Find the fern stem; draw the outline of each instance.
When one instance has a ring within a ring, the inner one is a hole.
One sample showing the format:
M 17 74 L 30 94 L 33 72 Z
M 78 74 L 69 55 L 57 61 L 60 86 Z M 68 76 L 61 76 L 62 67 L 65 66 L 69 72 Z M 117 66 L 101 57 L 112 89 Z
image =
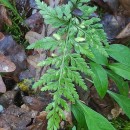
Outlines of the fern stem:
M 87 80 L 92 83 L 95 83 L 93 81 L 87 78 L 84 78 Z
M 60 70 L 59 84 L 62 84 L 60 83 L 61 81 L 63 71 L 65 58 L 67 50 L 67 45 L 69 38 L 69 30 L 71 21 L 68 26 L 68 29 L 66 38 L 65 42 L 65 46 L 63 54 L 62 63 L 60 68 L 61 72 Z

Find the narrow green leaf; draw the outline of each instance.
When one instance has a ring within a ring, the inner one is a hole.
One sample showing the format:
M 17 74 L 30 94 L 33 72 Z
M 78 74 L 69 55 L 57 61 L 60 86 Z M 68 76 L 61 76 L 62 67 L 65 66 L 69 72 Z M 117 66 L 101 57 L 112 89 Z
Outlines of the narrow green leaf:
M 117 94 L 113 92 L 108 90 L 107 92 L 108 92 L 111 97 L 115 99 L 115 100 L 120 106 L 128 117 L 130 118 L 130 98 L 127 97 L 119 94 Z
M 107 70 L 108 76 L 114 81 L 118 88 L 120 93 L 121 94 L 125 96 L 128 96 L 129 88 L 128 82 L 125 82 L 123 78 L 113 72 L 109 70 Z
M 72 112 L 73 112 L 74 116 L 76 119 L 78 123 L 75 125 L 79 128 L 77 129 L 81 129 L 79 130 L 83 129 L 87 130 L 87 126 L 84 115 L 83 111 L 81 111 L 81 110 L 77 104 L 73 104 L 71 108 Z
M 79 101 L 77 101 L 76 104 L 80 111 L 81 112 L 83 112 L 83 117 L 84 117 L 89 130 L 115 130 L 115 129 L 107 119 L 98 113 L 94 111 L 84 104 Z
M 128 65 L 130 66 L 130 57 L 129 59 L 130 53 L 130 49 L 127 47 L 123 45 L 119 44 L 113 44 L 109 46 L 110 47 L 106 49 L 107 53 L 113 58 L 119 62 L 123 64 Z
M 10 4 L 9 0 L 0 0 L 0 3 L 14 11 L 14 9 L 12 5 Z
M 101 97 L 103 98 L 105 95 L 107 91 L 108 87 L 108 80 L 106 71 L 105 71 L 101 65 L 91 62 L 90 65 L 92 70 L 95 75 L 95 76 L 92 77 L 92 78 L 94 82 L 94 84 L 98 93 L 100 96 Z
M 19 21 L 20 19 L 22 23 L 23 19 L 22 18 L 15 7 L 11 5 L 11 4 L 9 0 L 0 0 L 0 3 L 4 5 L 4 6 L 8 8 L 12 11 L 13 11 L 14 15 L 15 13 L 19 19 Z
M 130 80 L 130 66 L 125 65 L 120 63 L 112 63 L 114 64 L 110 64 L 108 67 L 117 74 L 126 79 Z

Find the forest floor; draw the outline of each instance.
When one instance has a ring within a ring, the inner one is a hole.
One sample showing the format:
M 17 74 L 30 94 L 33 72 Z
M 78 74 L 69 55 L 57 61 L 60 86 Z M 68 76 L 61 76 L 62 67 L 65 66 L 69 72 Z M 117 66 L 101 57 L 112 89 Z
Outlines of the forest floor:
M 42 92 L 37 91 L 32 88 L 33 83 L 38 80 L 47 68 L 38 67 L 37 65 L 40 61 L 45 59 L 48 54 L 44 51 L 35 49 L 31 50 L 26 50 L 27 46 L 46 36 L 51 34 L 54 30 L 48 26 L 46 26 L 34 0 L 11 0 L 9 5 L 0 4 L 0 75 L 1 73 L 0 80 L 0 130 L 46 130 L 47 123 L 46 118 L 47 113 L 44 111 L 47 104 L 51 102 L 51 97 L 48 93 Z M 98 6 L 97 12 L 94 13 L 93 16 L 101 18 L 101 22 L 107 35 L 110 44 L 122 44 L 130 47 L 130 2 L 126 0 L 92 0 L 90 4 Z M 96 111 L 100 113 L 110 120 L 117 130 L 130 130 L 130 123 L 129 119 L 125 116 L 120 107 L 107 94 L 103 100 L 100 99 L 96 92 L 91 83 L 89 83 L 90 89 L 89 96 L 83 95 L 81 90 L 80 98 L 85 101 L 88 105 Z M 116 87 L 113 81 L 109 80 L 109 87 L 116 90 Z M 63 0 L 59 0 L 59 4 L 63 4 Z M 54 4 L 55 0 L 51 0 L 51 4 Z M 50 4 L 47 0 L 44 0 L 49 4 Z M 96 93 L 92 95 L 91 93 Z

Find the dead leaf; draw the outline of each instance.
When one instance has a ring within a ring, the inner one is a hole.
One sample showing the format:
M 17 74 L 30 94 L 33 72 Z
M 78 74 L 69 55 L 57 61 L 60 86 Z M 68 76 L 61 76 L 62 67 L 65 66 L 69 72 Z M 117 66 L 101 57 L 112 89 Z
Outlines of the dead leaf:
M 28 130 L 46 130 L 47 126 L 47 122 L 46 118 L 47 114 L 45 111 L 44 111 L 40 112 L 40 113 L 37 117 L 36 115 L 35 123 L 34 121 L 32 125 L 28 127 Z
M 32 110 L 39 111 L 40 112 L 41 111 L 47 106 L 48 102 L 44 101 L 44 102 L 37 98 L 29 96 L 25 96 L 24 95 L 23 100 L 25 104 L 26 105 Z
M 12 130 L 8 127 L 4 128 L 0 128 L 0 130 Z
M 43 38 L 43 36 L 42 35 L 37 33 L 38 32 L 31 31 L 27 32 L 27 34 L 25 35 L 25 39 L 29 41 L 28 42 L 31 44 L 34 43 L 39 40 Z
M 36 118 L 36 116 L 37 116 L 39 112 L 34 110 L 32 110 L 26 105 L 24 104 L 20 107 L 23 109 L 30 112 L 31 118 Z
M 72 122 L 72 116 L 71 112 L 64 111 L 65 117 L 66 117 L 66 121 L 69 122 L 70 125 L 74 124 Z
M 47 113 L 46 111 L 43 111 L 39 113 L 41 114 L 37 116 L 36 119 L 39 120 L 45 121 L 44 120 L 46 119 Z
M 28 56 L 27 61 L 27 62 L 35 68 L 40 68 L 36 65 L 43 59 L 41 59 L 39 54 L 35 55 Z
M 130 16 L 130 0 L 119 0 L 119 1 L 124 9 L 125 9 L 126 13 L 126 15 Z
M 27 111 L 30 111 L 30 108 L 26 105 L 24 104 L 20 107 L 23 109 Z
M 10 18 L 8 17 L 6 9 L 4 6 L 0 6 L 0 17 L 3 22 L 10 26 L 12 25 L 12 22 Z
M 117 36 L 116 38 L 125 38 L 130 36 L 130 22 Z
M 6 57 L 2 54 L 0 54 L 0 72 L 13 72 L 16 68 L 15 64 L 12 62 Z
M 0 93 L 5 93 L 6 91 L 6 87 L 3 81 L 1 75 L 0 78 Z
M 118 8 L 119 4 L 118 0 L 91 0 L 95 2 L 101 7 L 108 12 L 112 13 L 116 13 L 116 12 Z
M 110 8 L 114 13 L 118 11 L 117 10 L 119 6 L 119 1 L 117 0 L 104 0 L 103 1 L 108 3 L 106 4 L 108 4 Z
M 117 118 L 122 112 L 122 109 L 119 107 L 120 106 L 115 103 L 114 105 L 116 105 L 114 107 L 111 111 L 112 116 L 113 118 Z
M 31 15 L 30 17 L 25 20 L 25 24 L 30 28 L 31 28 L 32 31 L 36 32 L 41 33 L 43 23 L 43 19 L 41 14 L 38 12 L 36 13 Z
M 0 41 L 4 39 L 5 36 L 4 35 L 1 31 L 0 33 Z

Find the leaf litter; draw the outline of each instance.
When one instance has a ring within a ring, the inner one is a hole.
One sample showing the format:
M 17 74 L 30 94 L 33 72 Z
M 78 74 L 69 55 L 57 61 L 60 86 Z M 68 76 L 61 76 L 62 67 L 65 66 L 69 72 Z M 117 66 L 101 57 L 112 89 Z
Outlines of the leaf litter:
M 0 67 L 0 94 L 0 105 L 4 108 L 0 115 L 0 130 L 46 130 L 47 122 L 46 118 L 47 114 L 44 110 L 47 104 L 52 101 L 50 92 L 41 92 L 37 94 L 31 93 L 32 89 L 31 87 L 34 82 L 39 79 L 41 75 L 45 73 L 48 67 L 38 67 L 37 63 L 44 59 L 53 52 L 47 51 L 43 51 L 42 49 L 26 50 L 24 47 L 14 40 L 13 36 L 8 31 L 8 34 L 4 32 L 4 25 L 13 26 L 11 16 L 9 11 L 7 7 L 0 5 Z M 96 5 L 103 11 L 95 12 L 97 16 L 101 16 L 103 26 L 108 38 L 111 43 L 121 43 L 122 41 L 129 42 L 130 38 L 130 0 L 92 0 L 92 4 Z M 24 21 L 20 26 L 21 31 L 25 31 L 24 28 L 27 27 L 26 35 L 23 38 L 30 44 L 31 44 L 44 37 L 52 35 L 56 30 L 50 26 L 46 25 L 38 11 L 37 7 L 34 0 L 16 0 L 16 7 L 18 11 L 21 15 L 25 14 Z M 83 101 L 95 110 L 107 117 L 112 118 L 118 117 L 123 114 L 120 108 L 112 101 L 108 95 L 106 96 L 104 100 L 100 99 L 92 86 L 92 84 L 88 83 L 90 90 L 87 94 L 88 96 L 83 95 L 82 90 L 78 90 L 81 98 Z M 11 90 L 8 90 L 8 85 L 3 79 L 4 75 L 7 78 L 13 79 L 16 83 Z M 45 0 L 51 7 L 58 5 L 68 2 L 65 0 L 55 1 L 51 0 L 49 1 Z M 72 125 L 72 114 L 65 111 L 65 113 L 68 124 Z M 111 81 L 110 83 L 109 88 L 115 88 L 115 86 Z M 23 80 L 31 80 L 32 84 L 30 85 Z M 62 127 L 64 128 L 66 122 L 61 122 Z M 24 87 L 29 88 L 27 91 L 23 91 Z M 19 102 L 16 102 L 16 98 L 20 98 Z M 20 83 L 22 87 L 19 87 L 18 83 Z

